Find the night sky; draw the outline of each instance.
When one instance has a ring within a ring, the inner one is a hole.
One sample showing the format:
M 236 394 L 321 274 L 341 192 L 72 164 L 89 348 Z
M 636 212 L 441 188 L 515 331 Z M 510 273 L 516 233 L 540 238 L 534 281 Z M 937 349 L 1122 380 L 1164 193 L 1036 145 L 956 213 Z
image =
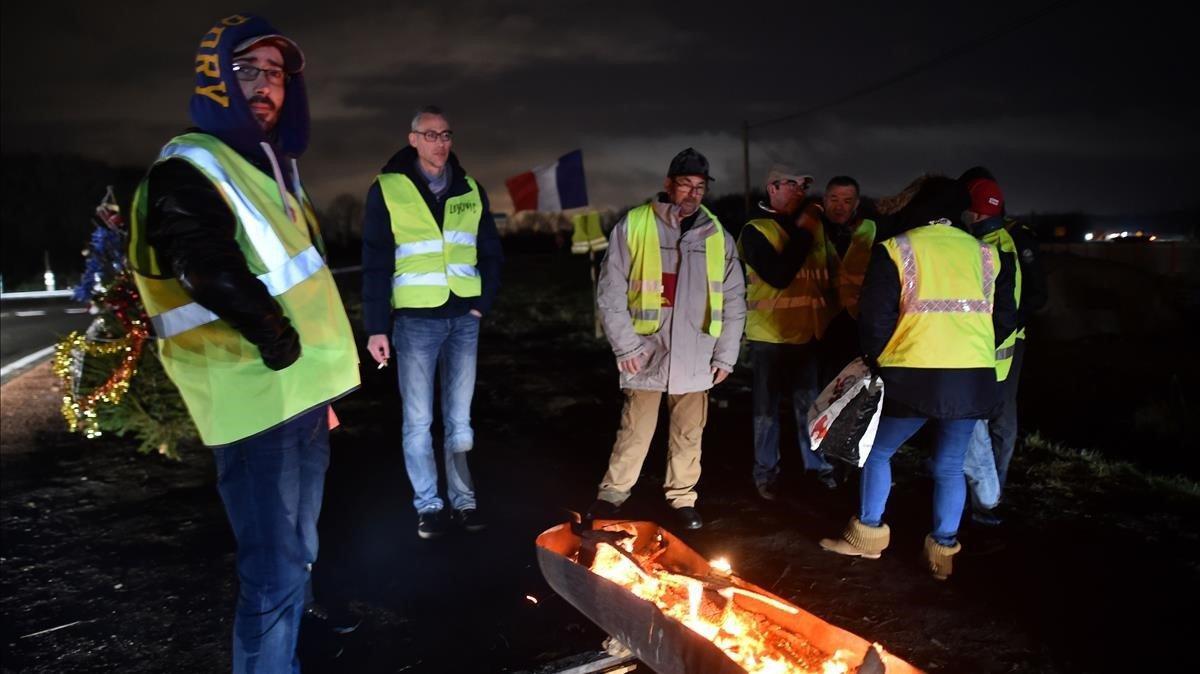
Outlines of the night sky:
M 220 2 L 4 3 L 2 24 L 3 150 L 77 153 L 118 164 L 147 165 L 167 139 L 187 125 L 193 53 L 202 35 L 223 15 L 249 11 L 264 15 L 305 50 L 313 125 L 312 143 L 300 166 L 319 207 L 341 192 L 363 195 L 380 165 L 403 144 L 413 109 L 431 102 L 445 108 L 456 133 L 455 150 L 466 168 L 488 188 L 496 211 L 511 208 L 503 179 L 582 147 L 593 205 L 619 207 L 646 198 L 659 187 L 671 156 L 692 145 L 713 161 L 716 194 L 741 191 L 741 123 L 772 119 L 842 97 L 1060 3 L 1020 0 L 1003 3 L 693 2 L 452 2 L 306 3 L 293 0 L 249 6 Z M 751 178 L 758 185 L 772 160 L 790 160 L 820 183 L 838 173 L 854 175 L 869 195 L 892 194 L 925 170 L 956 175 L 973 164 L 989 165 L 1002 183 L 1013 212 L 1085 211 L 1098 214 L 1147 213 L 1200 205 L 1200 127 L 1194 107 L 1197 58 L 1189 45 L 1195 28 L 1162 3 L 1122 4 L 1118 13 L 1077 1 L 907 80 L 806 117 L 752 130 Z

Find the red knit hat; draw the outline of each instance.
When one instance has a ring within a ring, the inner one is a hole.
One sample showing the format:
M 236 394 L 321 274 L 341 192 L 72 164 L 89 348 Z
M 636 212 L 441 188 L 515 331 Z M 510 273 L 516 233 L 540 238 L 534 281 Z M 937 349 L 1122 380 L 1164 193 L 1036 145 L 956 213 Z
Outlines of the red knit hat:
M 968 188 L 971 199 L 970 211 L 986 216 L 994 216 L 1002 214 L 1004 206 L 1004 198 L 999 186 L 994 180 L 986 179 L 979 179 L 971 182 Z

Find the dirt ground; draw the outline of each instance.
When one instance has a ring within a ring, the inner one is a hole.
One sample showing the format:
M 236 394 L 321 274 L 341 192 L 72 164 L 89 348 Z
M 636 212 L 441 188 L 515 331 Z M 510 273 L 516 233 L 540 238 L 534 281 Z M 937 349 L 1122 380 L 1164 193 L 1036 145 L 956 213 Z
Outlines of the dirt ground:
M 929 522 L 930 482 L 924 471 L 921 436 L 895 460 L 896 485 L 887 511 L 894 542 L 880 561 L 853 561 L 820 550 L 815 541 L 838 532 L 856 507 L 856 481 L 831 493 L 797 476 L 796 447 L 785 445 L 786 498 L 773 504 L 758 499 L 749 477 L 751 460 L 749 371 L 742 369 L 712 394 L 699 505 L 707 526 L 694 534 L 678 529 L 661 499 L 666 444 L 660 432 L 626 512 L 662 523 L 707 557 L 729 556 L 737 573 L 932 672 L 1175 671 L 1188 649 L 1198 586 L 1197 493 L 1052 450 L 1033 442 L 1017 450 L 1005 526 L 990 531 L 965 525 L 955 576 L 947 582 L 934 581 L 915 563 Z M 399 444 L 400 411 L 393 370 L 363 367 L 363 389 L 336 406 L 344 426 L 333 433 L 315 586 L 326 603 L 346 601 L 366 622 L 345 640 L 345 654 L 331 663 L 305 662 L 309 672 L 529 672 L 565 656 L 599 648 L 605 634 L 547 588 L 536 565 L 533 540 L 544 530 L 591 502 L 613 439 L 620 403 L 611 353 L 591 333 L 586 262 L 563 254 L 511 252 L 501 302 L 483 330 L 474 418 L 478 441 L 471 458 L 481 505 L 493 526 L 479 535 L 419 541 Z M 231 617 L 236 594 L 233 541 L 215 488 L 211 455 L 201 447 L 185 447 L 183 463 L 134 453 L 134 441 L 109 437 L 87 442 L 52 423 L 36 434 L 4 435 L 0 596 L 2 671 L 220 671 L 228 669 Z M 1115 455 L 1136 458 L 1136 435 L 1102 404 L 1110 386 L 1065 385 L 1088 359 L 1111 343 L 1030 348 L 1024 423 L 1047 439 L 1080 448 L 1100 434 Z M 346 279 L 347 304 L 354 306 L 357 279 Z M 29 405 L 5 389 L 2 406 Z M 1145 465 L 1170 468 L 1171 461 L 1155 454 Z M 31 442 L 37 451 L 10 451 L 9 444 Z

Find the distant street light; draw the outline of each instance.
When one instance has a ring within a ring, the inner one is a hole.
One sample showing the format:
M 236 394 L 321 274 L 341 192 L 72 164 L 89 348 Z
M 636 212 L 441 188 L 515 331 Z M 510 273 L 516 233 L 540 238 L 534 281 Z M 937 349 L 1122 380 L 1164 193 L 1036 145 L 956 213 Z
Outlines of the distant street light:
M 1089 232 L 1084 234 L 1084 240 L 1087 241 L 1091 241 L 1095 238 L 1094 237 L 1093 233 Z

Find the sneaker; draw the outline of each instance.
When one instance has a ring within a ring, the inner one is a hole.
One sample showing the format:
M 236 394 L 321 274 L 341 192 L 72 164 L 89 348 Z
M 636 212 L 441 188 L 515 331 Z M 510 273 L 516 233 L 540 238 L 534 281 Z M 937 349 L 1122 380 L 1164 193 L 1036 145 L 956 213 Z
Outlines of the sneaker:
M 362 619 L 339 607 L 328 608 L 320 603 L 314 602 L 306 605 L 302 620 L 316 625 L 320 625 L 332 632 L 341 635 L 348 634 L 356 630 L 361 625 Z
M 685 529 L 692 530 L 700 529 L 703 525 L 703 521 L 696 508 L 688 506 L 676 509 L 676 513 L 683 525 Z
M 441 511 L 420 512 L 418 518 L 418 536 L 423 539 L 430 539 L 438 537 L 442 535 L 446 532 L 446 525 L 441 515 Z
M 757 484 L 757 491 L 761 498 L 768 501 L 774 501 L 778 499 L 777 485 L 774 482 Z
M 464 530 L 471 533 L 475 533 L 486 529 L 487 523 L 474 507 L 461 510 L 455 510 L 453 516 L 455 523 Z
M 611 519 L 619 513 L 620 506 L 612 502 L 601 499 L 597 499 L 589 507 L 584 518 L 588 520 L 603 519 Z

